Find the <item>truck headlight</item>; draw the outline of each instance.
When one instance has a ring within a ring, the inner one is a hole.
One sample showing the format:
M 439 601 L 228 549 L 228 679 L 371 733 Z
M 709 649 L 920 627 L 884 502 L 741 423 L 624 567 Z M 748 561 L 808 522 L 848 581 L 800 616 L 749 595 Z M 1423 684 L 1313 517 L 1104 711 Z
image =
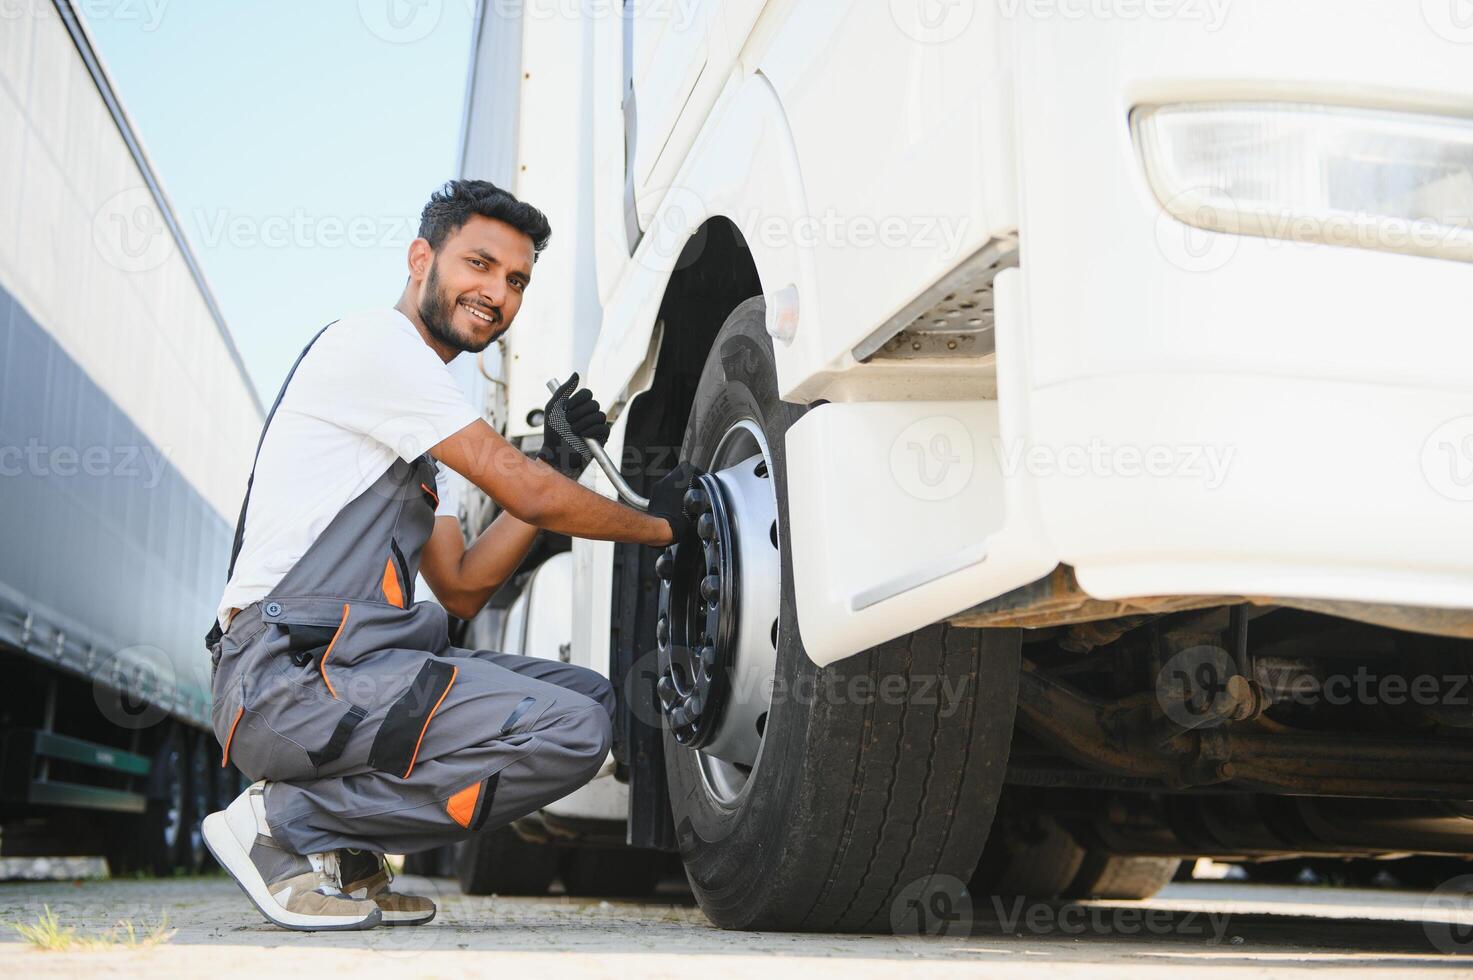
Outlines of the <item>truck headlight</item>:
M 1449 116 L 1292 103 L 1221 103 L 1173 104 L 1137 107 L 1131 114 L 1132 129 L 1152 190 L 1167 212 L 1184 223 L 1215 231 L 1473 261 L 1473 120 Z

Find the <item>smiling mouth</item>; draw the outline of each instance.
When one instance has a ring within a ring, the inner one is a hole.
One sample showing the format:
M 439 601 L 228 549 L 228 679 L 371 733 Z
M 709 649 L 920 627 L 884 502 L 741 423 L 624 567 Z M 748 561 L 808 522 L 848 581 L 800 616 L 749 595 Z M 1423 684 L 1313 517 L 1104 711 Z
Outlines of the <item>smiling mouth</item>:
M 465 303 L 458 304 L 473 316 L 493 326 L 498 323 L 498 319 L 490 314 L 484 312 L 477 308 Z

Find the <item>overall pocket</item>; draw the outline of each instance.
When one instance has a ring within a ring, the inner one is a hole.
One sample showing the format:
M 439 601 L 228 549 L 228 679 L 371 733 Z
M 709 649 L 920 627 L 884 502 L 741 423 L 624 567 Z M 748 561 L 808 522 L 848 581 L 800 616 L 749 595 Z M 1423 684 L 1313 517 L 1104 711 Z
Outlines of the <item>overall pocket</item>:
M 296 668 L 289 663 L 254 678 L 243 678 L 231 697 L 223 698 L 217 703 L 217 724 L 225 728 L 226 758 L 252 779 L 291 780 L 312 778 L 341 756 L 350 736 L 367 714 L 363 709 L 327 695 L 310 683 L 312 667 Z

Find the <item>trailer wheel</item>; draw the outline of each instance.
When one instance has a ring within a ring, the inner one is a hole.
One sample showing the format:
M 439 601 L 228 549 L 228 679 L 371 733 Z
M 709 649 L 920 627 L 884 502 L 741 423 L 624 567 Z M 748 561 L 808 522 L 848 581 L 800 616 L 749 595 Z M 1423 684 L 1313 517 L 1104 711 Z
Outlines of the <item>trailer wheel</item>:
M 538 896 L 546 894 L 557 874 L 559 857 L 558 849 L 554 845 L 533 843 L 523 839 L 509 826 L 481 832 L 460 845 L 458 856 L 458 878 L 462 893 L 469 895 Z
M 969 884 L 974 904 L 985 897 L 1013 898 L 1019 896 L 1048 900 L 1061 896 L 1078 878 L 1086 853 L 1069 833 L 1049 815 L 1031 810 L 1025 802 L 1004 793 L 1004 802 L 994 822 L 981 858 Z
M 1109 899 L 1140 900 L 1150 898 L 1171 882 L 1182 862 L 1177 858 L 1129 857 L 1092 851 L 1087 854 L 1074 881 L 1067 890 L 1064 897 L 1072 899 Z
M 968 630 L 937 624 L 879 645 L 821 670 L 808 659 L 798 634 L 788 530 L 785 434 L 806 410 L 778 398 L 775 365 L 760 297 L 738 306 L 716 337 L 700 379 L 680 456 L 711 472 L 695 505 L 705 526 L 702 551 L 680 556 L 678 547 L 661 556 L 660 699 L 666 715 L 665 758 L 674 822 L 688 878 L 704 913 L 718 926 L 737 929 L 891 931 L 905 898 L 932 888 L 961 888 L 978 861 L 1000 790 L 1014 723 L 1020 644 L 1014 630 Z M 721 621 L 721 608 L 739 616 L 739 624 Z
M 213 737 L 202 731 L 181 734 L 181 738 L 189 742 L 188 775 L 183 831 L 181 838 L 180 856 L 185 870 L 192 872 L 203 871 L 210 866 L 212 859 L 204 843 L 202 825 L 205 818 L 212 811 L 214 792 L 214 776 L 211 765 Z
M 188 753 L 180 729 L 171 726 L 155 749 L 146 810 L 141 814 L 113 821 L 108 826 L 106 856 L 110 871 L 114 876 L 142 871 L 157 876 L 170 876 L 184 861 L 183 838 L 187 837 L 186 818 L 189 772 Z
M 665 862 L 661 853 L 631 848 L 570 847 L 565 850 L 561 861 L 560 874 L 567 894 L 576 897 L 607 897 L 640 898 L 649 896 L 658 887 Z

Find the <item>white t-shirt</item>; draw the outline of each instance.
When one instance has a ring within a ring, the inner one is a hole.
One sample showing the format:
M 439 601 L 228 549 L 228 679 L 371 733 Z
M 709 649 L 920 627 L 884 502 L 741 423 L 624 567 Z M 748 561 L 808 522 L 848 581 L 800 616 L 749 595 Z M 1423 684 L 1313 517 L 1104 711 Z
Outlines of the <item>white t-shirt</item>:
M 433 446 L 479 418 L 446 365 L 403 314 L 393 308 L 350 314 L 327 328 L 300 363 L 271 422 L 257 462 L 241 553 L 219 603 L 218 614 L 222 626 L 231 607 L 241 608 L 267 595 L 311 546 L 340 510 L 363 492 L 399 458 L 412 462 Z M 441 463 L 437 465 L 438 516 L 456 516 L 461 479 Z

